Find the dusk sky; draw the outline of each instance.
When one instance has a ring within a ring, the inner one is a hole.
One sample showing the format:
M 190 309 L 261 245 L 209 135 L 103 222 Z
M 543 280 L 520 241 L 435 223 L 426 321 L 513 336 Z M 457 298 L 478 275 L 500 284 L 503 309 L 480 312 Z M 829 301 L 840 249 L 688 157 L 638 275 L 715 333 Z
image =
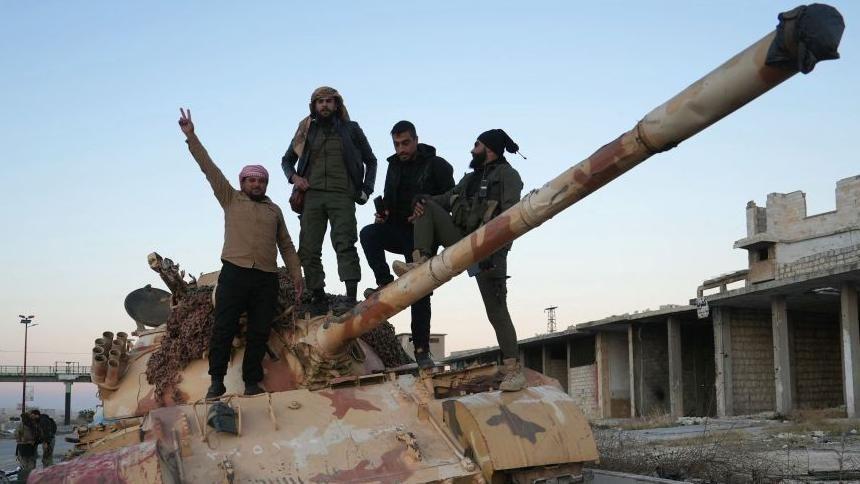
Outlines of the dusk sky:
M 288 212 L 289 187 L 278 165 L 315 87 L 328 84 L 339 89 L 353 119 L 359 122 L 381 164 L 375 190 L 381 194 L 387 158 L 393 151 L 388 130 L 399 119 L 414 121 L 421 141 L 433 145 L 454 167 L 457 180 L 466 172 L 475 136 L 490 128 L 505 128 L 528 158 L 508 157 L 530 191 L 635 125 L 642 116 L 776 27 L 778 13 L 798 5 L 792 1 L 746 1 L 568 2 L 327 2 L 323 8 L 312 2 L 0 2 L 0 142 L 8 196 L 0 211 L 3 233 L 0 239 L 0 365 L 22 364 L 23 332 L 17 314 L 34 314 L 39 325 L 30 330 L 30 361 L 37 365 L 72 360 L 87 364 L 92 340 L 104 330 L 131 331 L 135 326 L 122 307 L 125 294 L 146 284 L 164 287 L 145 259 L 154 250 L 195 274 L 217 270 L 223 234 L 222 212 L 186 147 L 176 122 L 180 106 L 191 107 L 199 138 L 232 182 L 243 164 L 264 164 L 272 174 L 268 194 Z M 857 154 L 848 142 L 860 133 L 858 39 L 851 24 L 860 16 L 860 2 L 831 1 L 847 19 L 840 60 L 821 63 L 809 76 L 799 75 L 668 153 L 660 154 L 516 242 L 509 257 L 509 304 L 520 339 L 546 331 L 545 306 L 558 306 L 559 327 L 671 303 L 686 304 L 704 278 L 746 267 L 746 252 L 732 249 L 732 242 L 745 236 L 745 204 L 751 199 L 762 205 L 770 192 L 806 191 L 810 214 L 834 209 L 835 181 L 860 173 Z M 496 344 L 474 282 L 464 274 L 434 293 L 432 331 L 447 333 L 447 352 Z M 343 293 L 331 245 L 324 243 L 327 291 Z M 36 388 L 36 405 L 61 408 L 62 384 Z M 21 385 L 0 384 L 0 407 L 15 406 Z M 76 407 L 94 405 L 94 386 L 76 386 Z M 359 226 L 372 222 L 372 203 L 358 209 Z M 398 332 L 409 332 L 409 312 L 392 319 Z M 375 285 L 362 253 L 363 288 Z M 290 213 L 286 225 L 297 242 L 299 221 Z

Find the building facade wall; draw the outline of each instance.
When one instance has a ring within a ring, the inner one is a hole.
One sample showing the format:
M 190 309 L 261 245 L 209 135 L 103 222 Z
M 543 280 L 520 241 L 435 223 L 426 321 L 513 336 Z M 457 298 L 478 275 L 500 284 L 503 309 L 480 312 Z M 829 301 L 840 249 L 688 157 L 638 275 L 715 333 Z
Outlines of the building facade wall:
M 634 366 L 637 415 L 645 416 L 668 413 L 670 405 L 669 390 L 668 346 L 666 324 L 662 323 L 641 324 L 634 327 Z
M 608 346 L 609 364 L 609 380 L 611 417 L 626 417 L 630 415 L 631 396 L 630 395 L 630 378 L 627 333 L 605 333 Z
M 777 268 L 777 279 L 793 277 L 811 273 L 825 271 L 829 269 L 841 266 L 860 265 L 860 231 L 852 231 L 825 238 L 808 240 L 791 244 L 781 244 L 776 247 L 779 254 L 798 252 L 807 254 L 811 252 L 820 251 L 811 255 L 796 258 L 788 263 L 778 263 Z M 838 241 L 843 241 L 847 246 L 831 248 Z M 820 247 L 808 247 L 816 242 Z
M 835 407 L 844 404 L 841 354 L 840 323 L 837 315 L 811 313 L 789 312 L 789 318 L 793 335 L 792 359 L 796 407 L 802 409 Z
M 736 308 L 732 308 L 730 315 L 731 329 L 733 404 L 734 414 L 740 415 L 775 410 L 775 382 L 772 329 L 770 311 Z
M 681 324 L 682 358 L 682 375 L 684 410 L 685 415 L 692 416 L 716 416 L 715 373 L 715 367 L 713 325 L 707 322 Z
M 587 418 L 599 418 L 597 394 L 597 367 L 595 363 L 587 365 L 574 367 L 569 369 L 569 393 L 576 404 Z

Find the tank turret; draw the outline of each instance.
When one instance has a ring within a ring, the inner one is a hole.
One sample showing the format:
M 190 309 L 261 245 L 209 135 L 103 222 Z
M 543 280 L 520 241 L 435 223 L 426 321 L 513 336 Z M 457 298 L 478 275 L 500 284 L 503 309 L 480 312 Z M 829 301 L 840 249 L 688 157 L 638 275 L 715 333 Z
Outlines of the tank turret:
M 589 424 L 556 381 L 526 369 L 528 386 L 520 392 L 500 393 L 494 364 L 449 372 L 417 372 L 411 367 L 393 367 L 382 360 L 385 344 L 370 345 L 364 338 L 383 327 L 386 320 L 511 241 L 533 229 L 653 155 L 672 148 L 800 71 L 809 72 L 817 60 L 834 59 L 844 25 L 838 11 L 825 5 L 812 5 L 781 14 L 778 28 L 649 113 L 631 129 L 525 197 L 520 202 L 468 236 L 341 315 L 305 317 L 286 293 L 264 364 L 266 394 L 241 398 L 241 342 L 237 342 L 225 382 L 229 392 L 216 403 L 203 400 L 208 380 L 205 350 L 207 316 L 203 301 L 211 296 L 211 275 L 187 284 L 178 268 L 153 255 L 149 260 L 175 296 L 167 324 L 141 333 L 133 347 L 104 335 L 94 356 L 115 360 L 116 368 L 105 366 L 100 387 L 107 419 L 142 418 L 142 423 L 122 428 L 121 436 L 89 442 L 86 456 L 31 474 L 31 482 L 227 482 L 253 480 L 264 482 L 422 482 L 434 481 L 531 482 L 543 479 L 579 483 L 583 463 L 598 459 Z M 181 373 L 160 376 L 152 383 L 145 377 L 176 364 Z

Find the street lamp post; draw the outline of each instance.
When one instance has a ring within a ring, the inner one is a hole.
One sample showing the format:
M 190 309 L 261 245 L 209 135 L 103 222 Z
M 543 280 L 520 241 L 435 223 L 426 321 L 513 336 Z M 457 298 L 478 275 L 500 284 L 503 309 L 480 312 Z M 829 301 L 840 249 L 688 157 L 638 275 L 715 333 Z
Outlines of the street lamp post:
M 36 323 L 32 323 L 34 316 L 32 315 L 27 316 L 19 315 L 20 323 L 25 325 L 24 359 L 24 363 L 22 381 L 23 379 L 22 398 L 22 410 L 21 408 L 22 415 L 26 410 L 26 386 L 27 364 L 27 347 L 28 331 L 29 327 L 37 325 Z

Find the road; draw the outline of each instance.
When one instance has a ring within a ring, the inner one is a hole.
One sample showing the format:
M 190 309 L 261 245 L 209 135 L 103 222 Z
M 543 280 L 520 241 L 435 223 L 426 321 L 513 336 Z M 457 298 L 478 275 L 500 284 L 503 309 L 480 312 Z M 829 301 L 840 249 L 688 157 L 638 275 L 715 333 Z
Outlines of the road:
M 0 439 L 0 469 L 5 470 L 11 470 L 17 468 L 17 461 L 15 455 L 15 449 L 16 445 L 14 439 Z M 61 435 L 57 435 L 54 452 L 55 456 L 55 463 L 61 461 L 62 456 L 74 445 L 65 441 L 66 434 Z M 40 460 L 36 468 L 41 468 Z M 39 452 L 41 457 L 41 446 Z

